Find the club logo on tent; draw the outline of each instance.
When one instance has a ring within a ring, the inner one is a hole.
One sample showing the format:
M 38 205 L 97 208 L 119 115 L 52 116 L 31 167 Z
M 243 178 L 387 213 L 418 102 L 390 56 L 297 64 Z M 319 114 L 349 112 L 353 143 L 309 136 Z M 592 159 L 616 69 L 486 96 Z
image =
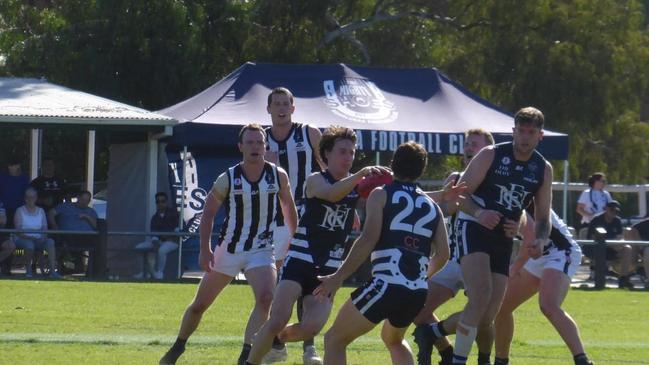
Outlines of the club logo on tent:
M 376 124 L 389 123 L 397 119 L 398 113 L 394 104 L 387 100 L 379 88 L 372 82 L 366 79 L 346 77 L 340 80 L 337 86 L 335 80 L 325 80 L 323 83 L 325 94 L 325 104 L 331 109 L 333 113 L 348 120 L 361 123 L 369 123 Z

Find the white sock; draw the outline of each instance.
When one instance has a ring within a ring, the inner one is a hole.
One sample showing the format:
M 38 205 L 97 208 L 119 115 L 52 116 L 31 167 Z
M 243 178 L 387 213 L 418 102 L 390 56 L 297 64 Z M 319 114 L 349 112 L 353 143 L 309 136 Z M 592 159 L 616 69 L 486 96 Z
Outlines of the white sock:
M 477 335 L 477 327 L 471 327 L 461 322 L 457 324 L 455 344 L 454 349 L 453 364 L 466 364 L 467 359 L 469 354 L 471 350 L 472 345 Z

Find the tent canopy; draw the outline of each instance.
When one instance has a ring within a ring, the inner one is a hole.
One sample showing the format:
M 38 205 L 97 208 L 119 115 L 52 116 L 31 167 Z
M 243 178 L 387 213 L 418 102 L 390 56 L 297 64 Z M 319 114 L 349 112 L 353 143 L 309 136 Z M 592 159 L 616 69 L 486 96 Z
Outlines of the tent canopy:
M 270 119 L 266 110 L 267 96 L 274 87 L 285 86 L 294 93 L 296 109 L 292 119 L 323 128 L 333 124 L 341 124 L 359 131 L 359 150 L 386 151 L 394 150 L 402 142 L 412 139 L 424 144 L 431 154 L 458 154 L 462 152 L 463 132 L 472 128 L 483 128 L 493 133 L 497 141 L 510 140 L 513 124 L 513 117 L 472 93 L 434 68 L 401 69 L 349 66 L 344 64 L 322 65 L 303 65 L 246 63 L 224 78 L 195 96 L 158 112 L 176 118 L 180 123 L 175 128 L 172 143 L 179 146 L 188 145 L 195 148 L 220 146 L 230 148 L 237 140 L 236 135 L 241 125 L 253 122 L 268 124 Z M 553 159 L 566 159 L 568 154 L 568 135 L 547 131 L 539 149 L 547 157 Z M 213 126 L 221 126 L 216 133 Z

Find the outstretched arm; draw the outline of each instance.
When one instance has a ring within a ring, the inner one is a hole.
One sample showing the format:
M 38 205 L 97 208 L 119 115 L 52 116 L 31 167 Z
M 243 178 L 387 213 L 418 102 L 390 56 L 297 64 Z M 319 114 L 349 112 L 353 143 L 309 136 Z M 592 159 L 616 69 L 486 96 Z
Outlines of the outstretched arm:
M 331 202 L 339 201 L 352 191 L 356 185 L 360 182 L 362 178 L 371 174 L 378 174 L 378 175 L 390 173 L 390 170 L 381 166 L 369 166 L 363 168 L 356 173 L 348 176 L 340 180 L 333 184 L 331 184 L 320 174 L 314 174 L 307 178 L 306 185 L 306 197 L 316 197 Z

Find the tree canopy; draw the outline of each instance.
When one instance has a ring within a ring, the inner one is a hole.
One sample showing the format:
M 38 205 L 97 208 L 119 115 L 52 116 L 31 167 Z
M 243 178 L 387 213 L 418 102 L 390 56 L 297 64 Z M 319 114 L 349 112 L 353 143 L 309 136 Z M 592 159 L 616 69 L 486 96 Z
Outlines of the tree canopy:
M 570 134 L 571 180 L 583 180 L 595 170 L 605 171 L 612 182 L 639 183 L 649 180 L 649 125 L 640 121 L 640 108 L 649 93 L 649 1 L 581 0 L 541 0 L 527 3 L 513 0 L 432 0 L 333 0 L 311 1 L 277 0 L 7 0 L 0 3 L 0 76 L 45 77 L 53 82 L 153 110 L 168 106 L 197 93 L 247 61 L 294 63 L 344 63 L 393 67 L 435 67 L 510 113 L 525 105 L 535 105 L 545 113 L 548 128 Z

